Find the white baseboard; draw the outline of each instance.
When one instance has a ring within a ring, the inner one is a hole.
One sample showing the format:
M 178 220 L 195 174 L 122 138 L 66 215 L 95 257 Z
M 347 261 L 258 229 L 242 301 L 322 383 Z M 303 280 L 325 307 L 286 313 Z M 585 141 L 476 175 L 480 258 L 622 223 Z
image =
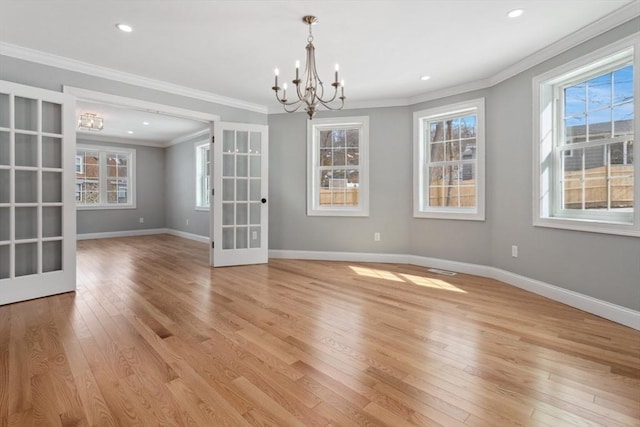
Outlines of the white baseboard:
M 209 237 L 185 232 L 173 229 L 163 228 L 156 229 L 133 230 L 110 232 L 91 233 L 77 234 L 77 240 L 99 239 L 108 238 L 127 237 L 162 234 L 168 234 L 180 237 L 205 243 L 209 243 Z
M 100 239 L 108 238 L 127 237 L 150 235 L 161 234 L 168 233 L 167 229 L 161 228 L 159 229 L 151 229 L 131 230 L 111 232 L 87 233 L 81 234 L 77 234 L 77 240 Z
M 582 294 L 540 281 L 497 268 L 492 268 L 493 272 L 492 278 L 548 298 L 599 316 L 635 329 L 640 331 L 640 312 Z
M 408 263 L 406 255 L 369 253 L 345 252 L 316 251 L 278 250 L 269 250 L 269 258 L 299 259 L 312 260 L 337 261 L 358 262 L 400 263 L 404 264 Z
M 281 250 L 269 250 L 269 258 L 279 258 L 362 262 L 403 263 L 447 270 L 491 278 L 582 310 L 640 331 L 640 312 L 540 281 L 494 267 L 448 260 L 410 255 L 392 254 L 336 252 Z
M 209 243 L 210 239 L 208 236 L 203 236 L 185 232 L 173 229 L 165 229 L 165 233 L 168 234 L 188 239 L 204 243 Z
M 492 268 L 482 265 L 442 259 L 436 258 L 408 255 L 408 264 L 440 269 L 452 271 L 460 273 L 492 278 L 491 273 Z

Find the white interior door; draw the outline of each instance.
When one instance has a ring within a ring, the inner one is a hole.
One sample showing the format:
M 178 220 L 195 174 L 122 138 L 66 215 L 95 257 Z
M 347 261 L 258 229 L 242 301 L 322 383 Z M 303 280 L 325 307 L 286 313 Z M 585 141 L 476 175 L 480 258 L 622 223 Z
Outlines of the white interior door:
M 75 168 L 75 98 L 66 94 L 0 81 L 0 305 L 75 290 L 76 284 L 76 229 L 74 188 Z
M 213 219 L 213 267 L 249 264 L 268 263 L 268 127 L 263 125 L 217 122 L 215 126 L 215 141 L 213 145 L 213 167 L 212 171 L 214 195 L 211 200 Z

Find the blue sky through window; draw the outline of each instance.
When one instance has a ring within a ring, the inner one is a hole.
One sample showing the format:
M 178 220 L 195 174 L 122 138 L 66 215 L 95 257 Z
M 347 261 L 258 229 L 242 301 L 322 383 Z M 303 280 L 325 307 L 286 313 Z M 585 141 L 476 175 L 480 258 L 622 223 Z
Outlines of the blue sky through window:
M 600 123 L 623 121 L 633 119 L 633 65 L 628 65 L 613 72 L 607 73 L 566 88 L 564 92 L 565 100 L 565 125 L 569 127 L 585 125 L 588 121 L 589 125 Z

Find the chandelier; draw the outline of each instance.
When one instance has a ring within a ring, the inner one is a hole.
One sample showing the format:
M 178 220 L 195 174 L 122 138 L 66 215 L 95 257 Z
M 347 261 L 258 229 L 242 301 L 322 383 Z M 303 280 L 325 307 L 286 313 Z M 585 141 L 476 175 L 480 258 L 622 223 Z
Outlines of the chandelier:
M 309 26 L 309 35 L 307 39 L 306 54 L 306 65 L 304 71 L 300 77 L 300 62 L 296 60 L 295 80 L 291 81 L 295 86 L 295 99 L 291 101 L 287 99 L 287 83 L 284 83 L 282 88 L 279 87 L 278 82 L 279 70 L 275 68 L 275 84 L 272 88 L 274 91 L 278 102 L 282 104 L 285 111 L 291 113 L 298 111 L 303 106 L 311 121 L 319 105 L 321 105 L 329 110 L 339 110 L 343 108 L 345 99 L 344 92 L 344 80 L 340 81 L 338 75 L 339 67 L 336 63 L 335 70 L 334 82 L 330 84 L 333 88 L 333 94 L 329 99 L 329 93 L 325 99 L 324 86 L 319 76 L 316 68 L 315 49 L 313 42 L 312 25 L 316 24 L 319 20 L 314 16 L 307 15 L 302 18 L 303 22 Z M 339 98 L 339 103 L 331 104 Z M 338 88 L 340 88 L 340 96 L 338 96 Z
M 78 122 L 78 127 L 80 130 L 91 131 L 99 132 L 99 131 L 103 130 L 104 125 L 104 121 L 102 117 L 97 116 L 97 114 L 91 113 L 84 113 L 80 115 Z

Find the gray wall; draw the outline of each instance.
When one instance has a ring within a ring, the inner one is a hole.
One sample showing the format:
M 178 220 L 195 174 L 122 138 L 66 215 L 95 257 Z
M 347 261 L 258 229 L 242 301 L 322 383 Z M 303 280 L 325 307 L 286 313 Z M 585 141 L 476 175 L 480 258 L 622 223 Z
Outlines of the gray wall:
M 196 178 L 195 145 L 204 142 L 208 139 L 207 137 L 184 142 L 165 149 L 166 173 L 164 179 L 166 197 L 165 201 L 166 227 L 172 229 L 203 236 L 209 236 L 210 215 L 209 211 L 196 210 Z
M 0 55 L 0 79 L 27 85 L 61 92 L 64 85 L 70 86 L 167 105 L 221 116 L 222 120 L 227 121 L 262 124 L 267 124 L 267 116 L 264 114 L 218 104 L 123 83 L 49 66 Z
M 490 172 L 488 184 L 490 191 L 488 199 L 492 224 L 491 257 L 493 266 L 636 310 L 640 310 L 640 238 L 537 227 L 533 227 L 532 198 L 533 175 L 531 130 L 533 117 L 532 78 L 540 74 L 638 31 L 640 27 L 640 18 L 629 22 L 520 74 L 492 88 L 490 94 L 490 106 L 487 112 L 488 144 L 487 158 L 492 160 L 488 167 Z M 512 244 L 519 245 L 519 258 L 511 258 L 511 248 Z
M 493 172 L 494 166 L 489 147 L 496 144 L 491 137 L 491 127 L 488 120 L 491 115 L 492 102 L 489 89 L 487 89 L 423 103 L 411 106 L 411 115 L 417 111 L 479 98 L 485 98 L 485 109 L 486 121 L 485 130 L 486 176 L 487 182 L 485 192 L 486 197 L 485 216 L 485 221 L 468 221 L 418 218 L 409 217 L 410 231 L 409 254 L 485 265 L 491 265 L 491 253 L 488 249 L 491 237 L 492 214 L 493 210 L 490 202 L 493 192 L 488 179 Z M 407 201 L 413 210 L 413 200 Z M 409 185 L 413 192 L 413 180 Z M 414 167 L 412 162 L 409 168 Z
M 109 232 L 161 228 L 165 228 L 165 193 L 164 189 L 165 161 L 164 148 L 160 148 L 123 144 L 117 144 L 78 139 L 77 144 L 100 146 L 112 146 L 118 148 L 128 148 L 136 150 L 135 178 L 136 194 L 136 209 L 121 209 L 77 210 L 77 234 L 89 233 Z M 144 224 L 139 222 L 140 217 L 144 217 Z
M 412 118 L 408 107 L 342 111 L 330 113 L 318 113 L 316 117 L 341 116 L 369 116 L 370 136 L 369 158 L 370 170 L 370 217 L 311 217 L 306 215 L 306 135 L 307 117 L 305 113 L 269 115 L 269 249 L 327 251 L 372 252 L 406 254 L 408 250 L 410 206 L 407 202 L 411 197 L 411 184 Z M 374 232 L 381 232 L 381 240 L 374 243 Z
M 369 218 L 306 217 L 306 120 L 303 114 L 278 114 L 269 116 L 270 154 L 270 248 L 288 250 L 351 251 L 409 254 L 493 266 L 635 310 L 640 310 L 640 238 L 534 227 L 532 223 L 532 77 L 633 33 L 640 28 L 640 19 L 637 18 L 602 35 L 490 88 L 402 108 L 368 109 L 326 113 L 318 116 L 368 115 L 370 119 L 371 147 L 370 151 L 371 205 Z M 412 218 L 412 112 L 424 109 L 485 96 L 486 131 L 486 221 L 460 221 Z M 511 258 L 511 245 L 519 245 L 519 258 Z M 382 242 L 373 242 L 373 231 L 382 232 Z
M 194 172 L 195 159 L 191 156 L 184 156 L 185 163 L 181 163 L 175 159 L 173 147 L 168 150 L 165 158 L 164 149 L 159 149 L 135 146 L 138 151 L 136 157 L 138 166 L 137 201 L 138 209 L 89 211 L 78 211 L 77 233 L 86 233 L 170 227 L 195 234 L 208 235 L 208 219 L 205 226 L 202 218 L 207 214 L 202 212 L 193 213 L 194 226 L 185 226 L 187 216 L 185 212 L 190 209 L 194 212 L 195 201 L 177 213 L 174 202 L 176 197 L 182 197 L 187 188 L 185 184 Z M 0 79 L 50 90 L 61 91 L 64 85 L 97 91 L 217 115 L 224 121 L 267 124 L 267 115 L 136 86 L 0 55 Z M 165 159 L 168 165 L 167 172 L 182 185 L 177 190 L 173 184 L 165 196 L 164 181 Z M 144 216 L 145 224 L 139 223 L 139 216 Z M 155 196 L 146 195 L 147 191 Z

